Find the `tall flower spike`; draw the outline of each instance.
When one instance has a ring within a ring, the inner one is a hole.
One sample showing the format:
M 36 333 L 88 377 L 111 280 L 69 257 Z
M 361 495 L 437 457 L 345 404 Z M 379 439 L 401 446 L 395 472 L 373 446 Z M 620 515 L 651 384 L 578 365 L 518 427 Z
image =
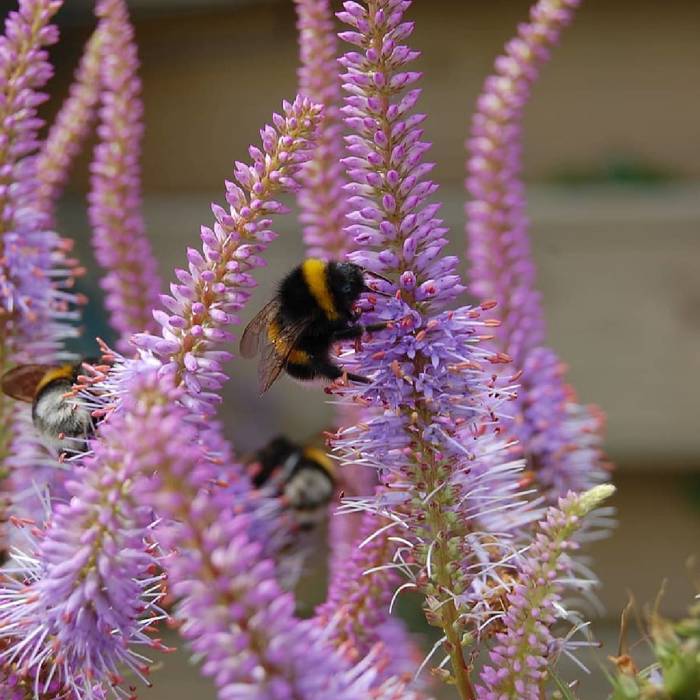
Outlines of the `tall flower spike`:
M 170 286 L 171 295 L 161 295 L 163 310 L 153 311 L 154 317 L 161 326 L 161 335 L 141 334 L 134 339 L 138 347 L 154 352 L 164 363 L 163 372 L 175 376 L 175 384 L 184 383 L 186 390 L 182 400 L 198 416 L 208 416 L 215 413 L 220 397 L 217 392 L 226 380 L 221 364 L 232 356 L 216 346 L 233 339 L 227 327 L 239 321 L 235 314 L 245 305 L 256 282 L 251 272 L 267 263 L 260 255 L 277 235 L 270 229 L 269 214 L 284 212 L 284 206 L 273 198 L 277 192 L 296 190 L 298 170 L 308 159 L 313 137 L 321 114 L 321 107 L 299 96 L 293 103 L 283 102 L 283 115 L 273 114 L 274 129 L 270 124 L 261 130 L 262 149 L 252 146 L 249 151 L 253 161 L 251 167 L 237 161 L 234 176 L 238 183 L 226 182 L 228 211 L 214 203 L 212 208 L 216 221 L 213 228 L 203 226 L 201 230 L 202 252 L 193 248 L 188 249 L 189 269 L 175 271 L 179 282 Z
M 561 594 L 565 587 L 564 582 L 572 580 L 572 563 L 567 553 L 578 547 L 572 537 L 582 524 L 583 517 L 597 507 L 615 491 L 614 487 L 606 483 L 581 494 L 569 494 L 548 510 L 545 518 L 539 525 L 534 543 L 515 563 L 515 584 L 506 597 L 506 611 L 498 623 L 504 630 L 496 634 L 496 643 L 490 651 L 490 664 L 482 669 L 478 697 L 482 700 L 499 700 L 516 697 L 520 700 L 540 700 L 544 695 L 544 688 L 550 676 L 548 670 L 562 652 L 568 653 L 567 645 L 577 645 L 567 639 L 559 640 L 554 635 L 552 627 L 558 619 L 572 620 L 561 605 Z
M 39 153 L 37 168 L 40 184 L 39 196 L 42 207 L 51 213 L 67 181 L 72 163 L 81 148 L 94 121 L 97 103 L 100 92 L 100 62 L 104 31 L 99 25 L 86 44 L 68 96 L 63 103 L 51 127 Z
M 40 91 L 52 74 L 45 47 L 57 41 L 57 29 L 49 22 L 62 3 L 46 0 L 21 0 L 18 10 L 9 13 L 5 22 L 5 34 L 0 40 L 0 374 L 17 362 L 54 362 L 61 357 L 62 340 L 77 333 L 70 323 L 78 315 L 70 308 L 80 300 L 71 290 L 74 276 L 80 272 L 76 262 L 67 256 L 70 244 L 48 229 L 49 220 L 40 204 L 36 151 L 39 144 L 38 132 L 43 123 L 37 116 L 37 108 L 47 97 Z M 28 424 L 29 408 L 12 401 L 0 393 L 0 478 L 6 480 L 9 470 L 26 463 L 33 471 L 18 481 L 28 483 L 37 476 L 35 467 L 46 460 L 33 437 L 33 431 L 24 431 L 21 426 Z
M 135 488 L 143 507 L 152 506 L 170 525 L 161 531 L 162 542 L 175 553 L 164 561 L 175 596 L 182 599 L 176 615 L 182 620 L 180 631 L 203 661 L 203 671 L 215 682 L 220 700 L 266 697 L 314 700 L 324 697 L 352 700 L 373 697 L 368 690 L 373 674 L 347 665 L 325 644 L 322 633 L 315 626 L 294 618 L 294 597 L 281 591 L 276 581 L 274 564 L 266 557 L 262 544 L 256 540 L 257 525 L 247 514 L 236 509 L 223 489 L 211 488 L 201 479 L 192 445 L 195 439 L 195 427 L 187 425 L 187 411 L 181 407 L 182 391 L 169 389 L 157 372 L 145 370 L 139 378 L 141 390 L 158 398 L 165 411 L 162 430 L 170 431 L 169 458 L 163 460 L 156 474 L 145 472 Z M 377 697 L 403 697 L 398 691 Z
M 377 280 L 377 289 L 392 293 L 391 299 L 368 297 L 372 320 L 388 320 L 389 329 L 374 334 L 359 353 L 346 349 L 340 361 L 372 379 L 370 386 L 335 389 L 343 395 L 380 410 L 357 426 L 341 430 L 334 446 L 345 460 L 375 467 L 389 486 L 375 498 L 349 502 L 347 509 L 374 510 L 403 526 L 394 561 L 383 566 L 404 571 L 424 598 L 427 619 L 442 629 L 452 664 L 452 680 L 463 698 L 475 697 L 462 651 L 462 638 L 477 617 L 478 583 L 512 547 L 508 538 L 532 517 L 518 497 L 520 464 L 507 461 L 506 444 L 498 438 L 500 405 L 511 397 L 512 388 L 492 383 L 490 366 L 505 359 L 480 350 L 477 341 L 494 324 L 481 316 L 487 308 L 444 310 L 464 289 L 457 271 L 458 258 L 443 255 L 447 230 L 436 216 L 439 206 L 428 200 L 438 187 L 426 178 L 433 165 L 422 161 L 429 145 L 421 140 L 424 115 L 411 113 L 421 93 L 414 86 L 421 75 L 405 67 L 419 54 L 402 43 L 412 32 L 413 24 L 402 19 L 410 3 L 402 0 L 371 0 L 364 5 L 347 1 L 338 17 L 352 28 L 339 36 L 356 47 L 341 59 L 346 97 L 343 113 L 352 134 L 346 138 L 349 156 L 344 161 L 349 176 L 350 232 L 357 247 L 348 257 L 369 270 L 397 280 L 396 286 Z
M 342 191 L 345 181 L 340 160 L 342 149 L 341 122 L 339 110 L 341 98 L 340 82 L 337 66 L 337 46 L 329 0 L 295 0 L 297 10 L 301 65 L 299 69 L 299 93 L 322 105 L 324 112 L 319 124 L 315 148 L 301 175 L 302 186 L 298 196 L 307 251 L 310 256 L 326 259 L 342 258 L 347 249 L 348 241 L 344 228 L 347 207 Z
M 0 591 L 0 633 L 5 647 L 0 656 L 2 666 L 34 680 L 34 697 L 39 700 L 46 687 L 57 681 L 60 688 L 72 691 L 76 698 L 93 698 L 92 685 L 98 681 L 107 687 L 118 682 L 125 667 L 145 681 L 149 662 L 138 647 L 162 648 L 159 642 L 148 635 L 154 623 L 165 615 L 156 605 L 163 592 L 157 550 L 147 529 L 152 519 L 152 507 L 134 502 L 134 478 L 165 469 L 170 461 L 201 451 L 195 443 L 172 446 L 172 433 L 189 434 L 171 418 L 163 397 L 140 385 L 138 375 L 129 379 L 118 410 L 102 423 L 91 454 L 67 486 L 71 499 L 68 503 L 55 505 L 51 523 L 38 548 L 37 562 L 29 568 L 20 566 L 16 578 L 11 578 Z M 19 565 L 33 560 L 17 558 Z
M 342 565 L 339 561 L 332 571 L 333 580 L 329 586 L 329 598 L 316 612 L 315 620 L 319 625 L 329 630 L 329 641 L 342 652 L 343 656 L 355 662 L 363 658 L 379 645 L 380 653 L 385 662 L 382 666 L 380 679 L 403 675 L 410 679 L 420 662 L 420 654 L 409 637 L 400 619 L 390 617 L 390 610 L 395 591 L 400 584 L 400 575 L 397 570 L 385 568 L 386 562 L 393 559 L 396 543 L 389 538 L 386 532 L 376 533 L 382 524 L 374 513 L 366 513 L 360 522 L 360 527 L 354 538 L 357 547 L 351 552 Z M 347 514 L 336 517 L 348 518 Z
M 541 0 L 532 7 L 530 22 L 520 25 L 517 36 L 506 45 L 505 53 L 496 60 L 494 74 L 488 78 L 478 102 L 470 136 L 467 187 L 472 197 L 466 208 L 472 291 L 477 297 L 497 300 L 496 314 L 502 324 L 494 331 L 493 350 L 511 355 L 516 370 L 523 371 L 513 430 L 523 447 L 542 489 L 552 502 L 570 490 L 581 491 L 603 480 L 600 442 L 601 412 L 577 404 L 565 382 L 563 366 L 551 349 L 541 346 L 545 339 L 545 322 L 539 294 L 535 288 L 535 270 L 531 254 L 521 169 L 522 115 L 541 66 L 546 62 L 564 27 L 569 23 L 580 0 Z
M 343 147 L 341 113 L 341 83 L 337 62 L 337 43 L 329 0 L 295 0 L 297 9 L 301 67 L 298 72 L 300 92 L 324 106 L 324 111 L 317 134 L 317 144 L 308 163 L 300 174 L 302 185 L 299 196 L 307 256 L 327 259 L 342 259 L 351 246 L 351 238 L 344 230 L 347 208 L 346 197 L 342 189 L 346 181 L 340 160 Z M 347 514 L 331 519 L 329 527 L 329 542 L 332 548 L 329 569 L 331 577 L 348 575 L 347 563 L 353 549 L 364 537 L 357 537 L 357 528 L 361 526 L 359 516 Z M 371 494 L 376 484 L 376 475 L 367 469 L 348 466 L 343 469 L 341 489 L 348 495 L 364 495 Z M 340 404 L 335 425 L 347 425 L 359 422 L 361 413 L 356 406 Z M 401 621 L 397 620 L 392 624 L 399 625 Z
M 2 168 L 0 175 L 0 228 L 3 234 L 16 229 L 23 220 L 28 196 L 33 202 L 37 183 L 29 179 L 28 175 L 35 167 L 34 160 L 26 160 L 38 147 L 38 131 L 42 123 L 37 117 L 37 106 L 47 99 L 45 94 L 39 92 L 53 73 L 44 47 L 55 43 L 58 36 L 56 28 L 49 22 L 62 4 L 61 0 L 20 0 L 18 11 L 11 11 L 5 20 L 5 35 L 0 38 L 0 88 L 3 98 L 0 104 L 0 125 L 4 137 L 0 143 L 0 161 Z
M 91 184 L 88 213 L 93 231 L 93 244 L 98 262 L 107 271 L 101 283 L 106 294 L 105 302 L 113 328 L 119 333 L 118 349 L 126 352 L 129 348 L 129 338 L 133 333 L 154 330 L 158 326 L 150 313 L 157 303 L 161 285 L 156 262 L 146 235 L 140 191 L 140 144 L 143 133 L 143 107 L 140 97 L 140 82 L 137 75 L 138 57 L 125 0 L 99 0 L 96 9 L 100 22 L 105 60 L 100 61 L 101 105 L 99 112 L 98 142 L 91 167 Z
M 52 73 L 45 48 L 57 40 L 57 30 L 49 22 L 62 3 L 54 1 L 22 0 L 18 11 L 10 13 L 6 20 L 6 35 L 0 38 L 0 162 L 0 321 L 0 362 L 53 360 L 61 339 L 71 333 L 64 324 L 68 302 L 76 300 L 61 287 L 69 286 L 72 262 L 64 257 L 68 246 L 55 233 L 46 230 L 47 218 L 39 209 L 35 151 L 38 145 L 38 131 L 43 123 L 37 116 L 37 108 L 47 97 L 40 91 Z

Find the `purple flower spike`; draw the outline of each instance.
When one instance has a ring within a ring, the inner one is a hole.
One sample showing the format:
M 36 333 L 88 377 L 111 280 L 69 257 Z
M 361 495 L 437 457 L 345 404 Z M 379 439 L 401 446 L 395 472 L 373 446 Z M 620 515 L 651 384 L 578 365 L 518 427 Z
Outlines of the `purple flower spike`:
M 6 369 L 8 362 L 54 360 L 61 339 L 73 334 L 64 321 L 74 318 L 67 308 L 78 300 L 66 290 L 72 285 L 72 276 L 78 273 L 75 262 L 65 257 L 70 246 L 47 228 L 48 219 L 38 206 L 38 183 L 35 152 L 38 146 L 38 131 L 44 123 L 37 117 L 37 107 L 47 98 L 40 90 L 52 74 L 45 47 L 57 41 L 57 30 L 49 22 L 62 3 L 53 1 L 25 0 L 6 18 L 5 35 L 0 38 L 0 161 L 2 168 L 0 174 L 0 342 L 5 347 L 0 352 L 0 370 Z
M 169 432 L 168 457 L 162 460 L 155 475 L 148 469 L 133 490 L 143 506 L 153 506 L 168 525 L 159 530 L 161 543 L 175 553 L 164 560 L 173 594 L 181 600 L 176 615 L 181 622 L 180 631 L 203 661 L 203 672 L 213 679 L 221 700 L 252 698 L 295 698 L 311 700 L 326 697 L 354 700 L 373 696 L 367 692 L 373 678 L 372 669 L 353 668 L 332 652 L 318 627 L 294 618 L 294 598 L 280 589 L 275 577 L 275 565 L 267 557 L 255 518 L 237 509 L 224 489 L 212 488 L 198 467 L 202 454 L 192 446 L 196 443 L 195 427 L 187 424 L 188 411 L 180 405 L 182 390 L 167 390 L 157 371 L 143 372 L 142 384 L 163 408 L 160 433 Z M 376 697 L 403 697 L 397 693 L 386 692 Z
M 3 131 L 3 138 L 0 142 L 0 162 L 2 166 L 0 177 L 0 229 L 3 234 L 17 229 L 19 222 L 25 223 L 28 201 L 33 201 L 36 195 L 36 181 L 32 179 L 36 163 L 27 157 L 34 153 L 39 145 L 38 132 L 43 123 L 37 118 L 37 108 L 47 97 L 39 92 L 53 73 L 44 47 L 56 42 L 58 35 L 56 27 L 48 23 L 63 3 L 59 0 L 21 0 L 17 11 L 10 12 L 5 21 L 5 35 L 0 38 L 0 89 L 2 96 L 0 103 L 0 127 Z M 31 223 L 38 224 L 36 214 Z
M 299 89 L 301 94 L 323 106 L 323 116 L 319 124 L 315 148 L 310 160 L 301 173 L 302 186 L 298 195 L 308 256 L 326 259 L 340 259 L 345 254 L 349 241 L 344 229 L 347 206 L 342 190 L 344 180 L 342 167 L 339 161 L 342 149 L 341 124 L 339 109 L 341 95 L 336 56 L 337 46 L 329 0 L 295 0 L 297 10 L 301 64 L 299 71 Z
M 529 23 L 520 25 L 517 37 L 506 44 L 505 53 L 496 60 L 494 74 L 488 78 L 478 101 L 467 146 L 470 151 L 466 184 L 472 198 L 466 208 L 472 279 L 471 290 L 476 296 L 497 301 L 495 312 L 501 323 L 490 346 L 495 352 L 506 352 L 522 375 L 512 430 L 522 446 L 540 487 L 552 503 L 570 490 L 581 491 L 605 479 L 600 441 L 603 423 L 598 409 L 577 405 L 565 381 L 563 367 L 552 350 L 541 346 L 545 339 L 545 322 L 539 294 L 535 287 L 535 269 L 531 254 L 521 169 L 522 115 L 541 67 L 547 60 L 563 29 L 571 20 L 580 0 L 542 0 L 533 6 Z
M 392 561 L 396 548 L 396 543 L 385 537 L 375 535 L 382 524 L 374 513 L 367 513 L 360 522 L 360 527 L 354 538 L 358 546 L 345 561 L 342 566 L 339 562 L 333 570 L 328 599 L 316 612 L 315 621 L 321 626 L 330 629 L 329 641 L 336 647 L 340 649 L 344 657 L 356 662 L 368 655 L 372 649 L 379 649 L 381 660 L 379 680 L 393 676 L 411 678 L 420 662 L 420 652 L 407 633 L 400 619 L 389 617 L 395 591 L 400 584 L 400 573 L 395 569 L 386 567 L 386 562 Z M 336 517 L 340 519 L 348 519 L 348 514 Z
M 36 150 L 39 144 L 38 133 L 43 124 L 36 109 L 47 97 L 40 91 L 52 74 L 45 47 L 57 40 L 57 29 L 49 22 L 62 3 L 46 0 L 22 0 L 17 11 L 9 12 L 5 22 L 5 35 L 0 38 L 0 192 L 0 374 L 18 362 L 54 362 L 61 357 L 61 340 L 76 334 L 69 323 L 78 317 L 72 308 L 80 300 L 71 290 L 76 275 L 80 273 L 77 263 L 68 256 L 70 245 L 48 228 L 48 218 L 40 205 Z M 10 470 L 26 465 L 31 469 L 46 461 L 36 443 L 19 426 L 28 422 L 30 407 L 18 405 L 0 392 L 0 479 L 6 479 Z M 24 488 L 37 476 L 36 470 L 17 478 Z
M 507 347 L 517 367 L 522 369 L 527 351 L 542 344 L 545 338 L 545 322 L 539 294 L 535 289 L 535 270 L 530 250 L 524 188 L 521 176 L 522 115 L 541 67 L 549 57 L 549 51 L 558 41 L 561 31 L 571 20 L 579 0 L 548 0 L 535 4 L 531 12 L 531 22 L 520 26 L 518 36 L 507 44 L 505 53 L 496 60 L 494 74 L 488 78 L 478 101 L 467 146 L 470 151 L 467 185 L 472 199 L 467 205 L 469 250 L 471 265 L 471 291 L 479 298 L 498 301 L 497 314 L 502 323 L 495 333 L 501 346 Z
M 391 284 L 377 278 L 370 283 L 391 297 L 367 297 L 364 310 L 372 321 L 388 321 L 388 329 L 374 333 L 359 353 L 346 348 L 341 357 L 342 364 L 372 379 L 368 387 L 337 388 L 338 393 L 376 409 L 358 425 L 340 430 L 334 445 L 344 461 L 376 467 L 386 487 L 374 498 L 348 499 L 345 510 L 369 510 L 389 519 L 385 527 L 396 527 L 400 545 L 384 566 L 404 573 L 413 587 L 423 595 L 427 620 L 442 629 L 452 664 L 452 674 L 445 672 L 464 698 L 475 697 L 461 645 L 466 632 L 474 632 L 490 611 L 481 610 L 479 591 L 495 564 L 512 553 L 511 538 L 534 517 L 519 491 L 521 463 L 509 461 L 508 444 L 499 438 L 499 413 L 514 394 L 506 382 L 492 382 L 493 366 L 508 358 L 482 350 L 479 343 L 495 324 L 483 315 L 488 307 L 445 310 L 465 289 L 457 272 L 458 259 L 443 254 L 448 232 L 437 215 L 439 206 L 429 200 L 438 187 L 426 178 L 433 165 L 422 160 L 430 145 L 421 140 L 424 115 L 412 113 L 421 92 L 415 85 L 420 76 L 407 65 L 419 55 L 403 43 L 414 27 L 402 17 L 410 3 L 402 0 L 381 0 L 364 5 L 347 1 L 338 16 L 352 29 L 339 35 L 354 46 L 341 60 L 346 98 L 343 113 L 351 133 L 346 139 L 348 156 L 344 160 L 350 182 L 346 187 L 352 209 L 347 220 L 357 248 L 347 257 L 367 269 L 394 280 Z
M 153 390 L 153 382 L 134 372 L 120 406 L 100 427 L 99 439 L 93 443 L 94 452 L 75 473 L 75 481 L 68 481 L 67 488 L 72 498 L 68 503 L 55 505 L 51 524 L 39 543 L 37 557 L 15 555 L 15 576 L 6 581 L 0 592 L 0 637 L 5 641 L 0 663 L 7 669 L 19 668 L 23 676 L 35 679 L 34 698 L 41 700 L 44 688 L 57 681 L 61 689 L 71 689 L 77 698 L 91 698 L 92 683 L 117 684 L 125 667 L 148 683 L 146 675 L 149 661 L 137 647 L 162 648 L 158 641 L 150 638 L 147 630 L 166 614 L 156 606 L 164 591 L 158 551 L 147 529 L 153 517 L 151 508 L 134 500 L 134 478 L 166 469 L 168 462 L 202 452 L 194 443 L 185 449 L 170 440 L 174 433 L 191 437 L 190 432 L 173 418 L 161 392 Z
M 48 212 L 52 212 L 56 202 L 61 194 L 69 175 L 71 165 L 81 148 L 94 121 L 97 103 L 100 92 L 100 62 L 103 40 L 103 31 L 99 26 L 93 33 L 86 44 L 68 96 L 62 105 L 41 148 L 38 159 L 37 170 L 41 184 L 39 195 L 41 204 Z
M 576 617 L 563 608 L 561 598 L 565 580 L 575 581 L 569 552 L 578 548 L 572 537 L 581 526 L 583 517 L 614 493 L 613 485 L 604 484 L 580 494 L 571 493 L 559 501 L 558 506 L 549 508 L 545 518 L 540 524 L 534 542 L 515 563 L 514 583 L 507 594 L 505 611 L 495 623 L 503 630 L 496 633 L 496 642 L 490 652 L 490 663 L 481 672 L 481 685 L 478 689 L 479 700 L 502 700 L 508 698 L 523 700 L 540 700 L 544 695 L 544 686 L 550 678 L 549 669 L 561 653 L 570 654 L 570 649 L 587 643 L 570 641 L 571 633 L 564 639 L 556 639 L 551 627 L 560 619 L 576 622 Z M 579 623 L 573 630 L 586 626 Z
M 267 264 L 260 255 L 277 235 L 270 229 L 269 214 L 284 212 L 284 205 L 272 198 L 278 192 L 298 189 L 296 178 L 301 165 L 308 160 L 311 143 L 321 112 L 321 107 L 300 96 L 292 103 L 284 102 L 283 115 L 275 114 L 273 118 L 274 127 L 269 125 L 261 130 L 262 148 L 250 147 L 253 164 L 236 163 L 235 182 L 226 182 L 228 210 L 213 203 L 212 208 L 216 221 L 213 228 L 201 227 L 202 252 L 193 248 L 188 249 L 189 270 L 175 270 L 179 282 L 170 286 L 171 294 L 160 297 L 164 309 L 154 311 L 154 317 L 162 327 L 161 335 L 141 334 L 135 337 L 136 346 L 154 352 L 164 363 L 163 373 L 174 376 L 177 384 L 184 383 L 187 392 L 181 400 L 197 415 L 208 416 L 214 413 L 220 399 L 217 391 L 226 379 L 221 366 L 230 356 L 229 352 L 216 349 L 223 342 L 229 343 L 233 337 L 226 327 L 239 322 L 236 313 L 245 305 L 256 282 L 251 272 Z
M 125 0 L 99 0 L 96 9 L 100 22 L 105 60 L 100 62 L 101 97 L 99 139 L 91 166 L 91 183 L 89 215 L 93 231 L 93 243 L 97 260 L 107 272 L 101 283 L 106 294 L 105 301 L 112 327 L 121 335 L 117 347 L 124 352 L 130 348 L 129 339 L 133 333 L 153 330 L 157 327 L 150 310 L 156 306 L 161 286 L 156 262 L 146 235 L 141 206 L 140 181 L 140 144 L 143 132 L 143 108 L 140 96 L 140 82 L 137 76 L 138 58 Z

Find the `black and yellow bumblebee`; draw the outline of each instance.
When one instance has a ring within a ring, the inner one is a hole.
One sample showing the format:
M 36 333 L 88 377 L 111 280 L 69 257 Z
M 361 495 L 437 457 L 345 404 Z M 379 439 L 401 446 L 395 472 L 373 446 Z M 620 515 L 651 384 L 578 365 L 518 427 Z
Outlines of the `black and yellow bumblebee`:
M 354 306 L 363 292 L 370 292 L 386 296 L 386 293 L 370 288 L 365 279 L 365 273 L 390 281 L 353 263 L 329 261 L 309 258 L 293 269 L 282 281 L 276 295 L 253 319 L 246 328 L 240 342 L 241 356 L 251 359 L 261 350 L 261 357 L 258 373 L 261 393 L 267 391 L 283 370 L 296 379 L 307 380 L 323 377 L 332 381 L 345 376 L 354 382 L 369 383 L 369 379 L 363 376 L 345 372 L 330 359 L 331 346 L 336 341 L 360 338 L 363 333 L 386 329 L 387 323 L 379 323 L 365 326 L 359 322 Z
M 14 399 L 32 404 L 32 417 L 33 423 L 43 442 L 60 454 L 71 453 L 81 449 L 86 438 L 94 432 L 94 422 L 89 409 L 71 392 L 81 370 L 82 362 L 59 365 L 35 364 L 20 365 L 4 373 L 0 379 L 0 387 L 3 393 Z
M 248 464 L 248 468 L 252 483 L 257 488 L 271 488 L 293 512 L 298 526 L 303 530 L 310 530 L 325 518 L 327 507 L 333 497 L 336 486 L 336 469 L 334 463 L 322 450 L 312 445 L 300 445 L 283 436 L 277 436 L 255 453 Z

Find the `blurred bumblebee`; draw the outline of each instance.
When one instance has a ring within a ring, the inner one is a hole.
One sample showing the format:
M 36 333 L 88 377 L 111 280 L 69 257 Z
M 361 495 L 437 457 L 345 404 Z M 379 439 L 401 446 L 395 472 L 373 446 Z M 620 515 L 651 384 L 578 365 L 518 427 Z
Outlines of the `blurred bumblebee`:
M 257 488 L 271 487 L 293 511 L 299 527 L 303 530 L 310 530 L 325 519 L 327 506 L 332 499 L 336 486 L 336 470 L 332 461 L 322 450 L 312 446 L 301 446 L 282 436 L 278 436 L 256 452 L 248 466 L 253 485 Z
M 66 364 L 58 366 L 39 364 L 30 364 L 20 365 L 4 373 L 0 379 L 0 387 L 3 393 L 14 399 L 32 404 L 32 419 L 35 427 L 45 444 L 60 454 L 74 452 L 81 447 L 80 443 L 86 439 L 94 430 L 94 425 L 90 410 L 72 393 L 72 388 L 76 381 L 83 362 L 75 364 Z
M 364 276 L 367 271 L 353 263 L 328 262 L 310 257 L 293 269 L 282 281 L 276 295 L 253 319 L 246 328 L 240 342 L 241 356 L 251 358 L 262 352 L 258 373 L 261 394 L 266 392 L 284 369 L 292 377 L 302 380 L 310 380 L 321 377 L 334 381 L 344 376 L 355 382 L 368 383 L 369 379 L 359 375 L 345 372 L 330 359 L 331 346 L 336 341 L 361 338 L 362 334 L 386 328 L 386 322 L 365 326 L 359 323 L 354 306 L 363 291 L 386 295 L 368 286 Z M 376 273 L 369 273 L 386 281 L 390 282 Z

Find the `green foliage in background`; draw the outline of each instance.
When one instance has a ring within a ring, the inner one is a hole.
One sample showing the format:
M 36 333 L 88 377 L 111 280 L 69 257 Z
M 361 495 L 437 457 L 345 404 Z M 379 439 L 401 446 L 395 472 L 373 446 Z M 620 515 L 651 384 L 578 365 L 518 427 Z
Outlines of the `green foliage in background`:
M 632 657 L 627 653 L 611 659 L 615 665 L 615 674 L 609 677 L 614 688 L 609 700 L 700 700 L 700 599 L 690 609 L 687 617 L 677 622 L 666 620 L 655 611 L 649 616 L 648 637 L 656 661 L 646 668 L 638 670 Z

